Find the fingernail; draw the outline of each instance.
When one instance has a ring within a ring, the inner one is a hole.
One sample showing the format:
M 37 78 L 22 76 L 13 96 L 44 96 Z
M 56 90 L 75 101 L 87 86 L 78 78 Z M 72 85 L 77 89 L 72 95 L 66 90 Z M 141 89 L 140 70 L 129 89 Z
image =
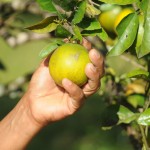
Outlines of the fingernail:
M 91 64 L 90 65 L 90 69 L 94 72 L 96 72 L 96 68 Z
M 71 86 L 72 84 L 72 82 L 66 78 L 64 80 L 63 78 L 63 83 L 67 85 L 67 86 Z
M 98 60 L 100 57 L 100 53 L 96 50 L 95 51 L 94 49 L 93 54 Z

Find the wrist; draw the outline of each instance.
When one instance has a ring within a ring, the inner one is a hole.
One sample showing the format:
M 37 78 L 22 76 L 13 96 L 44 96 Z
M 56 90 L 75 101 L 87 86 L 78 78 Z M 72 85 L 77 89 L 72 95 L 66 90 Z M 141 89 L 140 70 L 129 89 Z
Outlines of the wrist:
M 26 96 L 25 94 L 21 100 L 21 105 L 19 106 L 23 108 L 19 108 L 23 110 L 21 111 L 24 112 L 24 116 L 26 119 L 26 120 L 32 127 L 33 128 L 37 130 L 39 130 L 44 127 L 44 124 L 42 124 L 39 122 L 38 121 L 34 115 L 32 111 L 31 104 L 30 105 L 31 102 L 27 93 Z
M 24 149 L 26 146 L 31 140 L 42 128 L 34 119 L 31 112 L 30 107 L 29 107 L 25 96 L 24 96 L 12 111 L 0 122 L 0 149 L 4 149 L 2 150 L 9 149 L 14 149 L 12 150 L 20 149 Z

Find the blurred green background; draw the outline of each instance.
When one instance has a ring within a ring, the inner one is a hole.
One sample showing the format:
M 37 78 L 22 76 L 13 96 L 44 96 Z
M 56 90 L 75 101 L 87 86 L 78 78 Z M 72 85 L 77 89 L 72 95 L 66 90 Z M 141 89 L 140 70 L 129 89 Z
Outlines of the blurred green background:
M 44 46 L 54 38 L 53 34 L 45 34 L 43 35 L 30 32 L 24 29 L 26 27 L 35 23 L 36 23 L 49 14 L 46 12 L 42 12 L 38 5 L 37 5 L 35 1 L 23 0 L 25 1 L 17 0 L 1 0 L 0 3 L 0 119 L 7 115 L 9 111 L 13 108 L 27 89 L 32 74 L 38 65 L 41 60 L 38 56 L 39 53 Z M 112 96 L 115 91 L 112 90 L 113 86 L 109 80 L 105 76 L 102 81 L 102 87 L 100 91 L 96 94 L 87 99 L 86 103 L 82 109 L 74 115 L 61 121 L 52 124 L 43 129 L 31 142 L 28 146 L 26 150 L 32 150 L 36 149 L 41 150 L 60 150 L 64 149 L 69 150 L 127 150 L 133 150 L 130 137 L 126 135 L 126 133 L 123 126 L 116 126 L 111 129 L 106 131 L 101 129 L 104 121 L 106 125 L 117 121 L 116 118 L 116 113 L 118 109 L 117 105 L 114 107 L 109 107 L 107 102 L 113 99 Z M 129 62 L 128 61 L 126 56 L 119 57 L 115 57 L 106 59 L 106 63 L 107 69 L 109 69 L 118 76 L 137 67 L 136 65 Z

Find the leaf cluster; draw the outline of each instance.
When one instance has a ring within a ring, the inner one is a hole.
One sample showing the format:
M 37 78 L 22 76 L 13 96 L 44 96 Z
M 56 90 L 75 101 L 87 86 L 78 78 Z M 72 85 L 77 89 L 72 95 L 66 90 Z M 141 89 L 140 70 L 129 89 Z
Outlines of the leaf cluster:
M 97 17 L 100 13 L 99 4 L 95 5 L 96 4 L 91 1 L 85 0 L 71 0 L 67 1 L 53 0 L 37 0 L 37 1 L 43 10 L 48 11 L 51 15 L 40 22 L 36 24 L 26 28 L 27 29 L 31 30 L 38 33 L 54 32 L 55 36 L 59 38 L 61 38 L 61 37 L 70 39 L 70 41 L 82 42 L 83 37 L 90 36 L 97 36 L 101 39 L 105 41 L 107 38 L 107 34 L 103 28 L 101 26 L 97 18 Z M 43 52 L 44 54 L 46 50 L 47 49 L 44 50 L 43 48 Z M 42 53 L 40 53 L 40 56 L 43 57 Z
M 73 40 L 81 42 L 83 37 L 90 36 L 98 36 L 101 40 L 106 41 L 108 37 L 107 33 L 105 31 L 101 26 L 98 20 L 98 16 L 101 12 L 100 7 L 103 3 L 115 4 L 116 5 L 136 5 L 136 9 L 133 13 L 128 15 L 121 21 L 117 27 L 116 31 L 117 35 L 117 41 L 112 48 L 108 51 L 108 56 L 116 56 L 120 55 L 131 48 L 131 47 L 135 45 L 135 49 L 138 59 L 150 53 L 149 39 L 150 39 L 150 30 L 149 26 L 150 22 L 150 0 L 144 0 L 140 1 L 136 0 L 126 0 L 128 1 L 120 0 L 100 0 L 96 1 L 88 0 L 67 0 L 63 1 L 57 0 L 37 0 L 38 4 L 40 5 L 43 10 L 48 11 L 51 15 L 39 23 L 27 28 L 28 29 L 40 33 L 51 32 L 55 32 L 60 34 L 55 34 L 59 37 L 69 38 Z M 67 30 L 67 33 L 62 32 Z

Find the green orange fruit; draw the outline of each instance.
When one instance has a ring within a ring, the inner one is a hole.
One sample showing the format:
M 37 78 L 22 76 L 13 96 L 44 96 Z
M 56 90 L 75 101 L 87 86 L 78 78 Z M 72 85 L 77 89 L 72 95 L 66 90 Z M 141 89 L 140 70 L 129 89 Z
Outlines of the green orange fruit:
M 88 63 L 90 63 L 90 61 L 87 49 L 80 45 L 79 44 L 67 43 L 57 48 L 52 54 L 50 58 L 49 65 L 50 74 L 57 85 L 62 86 L 62 81 L 65 77 L 66 78 L 70 80 L 79 86 L 80 86 L 84 85 L 87 81 L 88 79 L 85 73 L 85 68 Z
M 107 11 L 102 11 L 102 13 L 100 14 L 98 19 L 101 25 L 106 31 L 110 32 L 114 32 L 114 26 L 116 18 L 121 11 L 123 9 L 119 6 L 111 6 L 110 9 L 106 10 Z

